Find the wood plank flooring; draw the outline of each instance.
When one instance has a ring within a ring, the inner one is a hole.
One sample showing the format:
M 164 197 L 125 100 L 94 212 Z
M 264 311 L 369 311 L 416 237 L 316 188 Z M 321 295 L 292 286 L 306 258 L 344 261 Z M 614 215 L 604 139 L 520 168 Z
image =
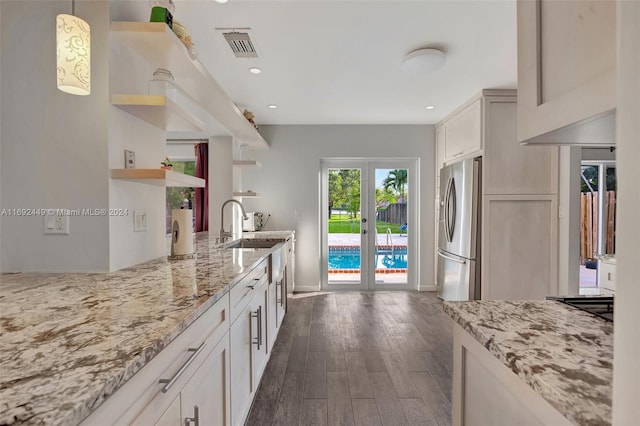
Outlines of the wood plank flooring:
M 451 425 L 452 325 L 435 293 L 423 292 L 341 292 L 302 294 L 289 298 L 288 311 L 264 374 L 246 424 L 250 426 L 307 425 L 383 425 Z

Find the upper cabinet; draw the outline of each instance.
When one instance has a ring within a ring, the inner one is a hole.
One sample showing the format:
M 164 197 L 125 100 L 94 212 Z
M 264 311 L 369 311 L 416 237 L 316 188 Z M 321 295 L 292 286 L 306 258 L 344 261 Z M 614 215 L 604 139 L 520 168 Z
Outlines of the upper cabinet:
M 481 154 L 482 146 L 482 105 L 481 98 L 477 97 L 474 101 L 455 112 L 440 126 L 440 138 L 444 138 L 444 161 L 449 162 L 460 159 Z
M 533 0 L 517 0 L 518 53 L 518 141 L 522 143 L 594 145 L 611 145 L 615 143 L 616 69 L 616 2 L 612 0 L 582 1 Z
M 241 143 L 255 149 L 265 149 L 269 146 L 259 133 L 245 118 L 242 113 L 223 89 L 214 79 L 199 61 L 191 59 L 185 46 L 165 23 L 151 22 L 111 22 L 111 34 L 154 67 L 169 69 L 175 78 L 175 82 L 184 94 L 184 102 L 167 102 L 154 96 L 139 96 L 147 93 L 119 94 L 112 96 L 112 104 L 161 128 L 171 122 L 171 118 L 180 118 L 181 123 L 188 122 L 190 126 L 197 128 L 202 127 L 197 119 L 193 118 L 188 105 L 193 104 L 192 108 L 202 110 L 215 123 L 216 127 L 221 127 Z M 170 128 L 166 130 L 189 130 L 189 128 Z

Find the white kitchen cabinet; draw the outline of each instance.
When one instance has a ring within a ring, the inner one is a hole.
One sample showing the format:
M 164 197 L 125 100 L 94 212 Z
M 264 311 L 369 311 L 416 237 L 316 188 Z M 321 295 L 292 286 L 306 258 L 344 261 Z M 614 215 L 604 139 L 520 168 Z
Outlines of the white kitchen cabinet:
M 169 425 L 180 426 L 192 424 L 199 424 L 227 426 L 231 424 L 229 413 L 229 389 L 230 385 L 229 374 L 229 344 L 228 333 L 219 342 L 209 353 L 198 368 L 170 404 L 168 408 L 156 419 L 158 415 L 158 405 L 152 402 L 135 420 L 132 424 L 143 425 Z M 164 395 L 160 395 L 158 399 L 163 399 Z
M 137 424 L 184 425 L 184 417 L 191 417 L 182 408 L 191 404 L 195 400 L 182 398 L 182 391 L 187 389 L 192 378 L 208 374 L 207 370 L 212 367 L 217 369 L 215 381 L 207 384 L 208 388 L 206 405 L 211 406 L 225 406 L 229 400 L 229 389 L 224 383 L 229 382 L 228 341 L 229 319 L 229 295 L 224 295 L 211 307 L 150 361 L 95 411 L 83 421 L 83 425 L 124 424 Z M 212 418 L 206 417 L 207 424 L 224 425 L 230 424 L 229 419 L 216 417 Z M 222 369 L 215 367 L 222 365 Z
M 231 420 L 234 425 L 243 424 L 245 420 L 269 354 L 266 349 L 266 300 L 268 289 L 267 275 L 265 273 L 249 294 L 245 296 L 248 300 L 237 316 L 230 329 L 230 350 L 232 354 L 231 365 Z
M 448 163 L 482 154 L 483 143 L 482 132 L 482 105 L 481 98 L 478 97 L 452 114 L 442 123 L 441 127 L 444 133 L 444 161 Z
M 557 197 L 551 193 L 541 195 L 483 195 L 482 228 L 482 261 L 481 268 L 482 300 L 544 299 L 546 295 L 557 295 Z
M 270 353 L 268 342 L 267 330 L 268 324 L 267 316 L 268 312 L 268 291 L 269 287 L 266 281 L 258 290 L 251 303 L 251 310 L 253 321 L 251 325 L 252 341 L 254 352 L 252 368 L 253 372 L 253 380 L 256 390 L 259 383 L 267 363 Z
M 518 57 L 518 141 L 523 143 L 601 145 L 615 145 L 615 125 L 614 112 L 616 104 L 616 2 L 612 0 L 580 1 L 531 0 L 517 0 Z M 587 132 L 579 125 L 587 124 Z
M 458 324 L 453 325 L 453 353 L 452 422 L 453 426 L 474 425 L 525 425 L 529 426 L 538 425 L 571 425 L 572 423 L 507 367 L 503 364 Z
M 443 139 L 446 152 L 449 141 L 451 120 L 457 127 L 466 122 L 466 132 L 475 129 L 473 134 L 458 130 L 457 134 L 474 141 L 467 146 L 475 146 L 475 150 L 462 155 L 460 159 L 478 155 L 482 157 L 482 210 L 480 227 L 481 249 L 481 299 L 539 299 L 557 293 L 557 240 L 558 146 L 522 146 L 517 141 L 517 92 L 513 90 L 483 90 L 449 116 L 436 125 L 436 167 L 440 164 L 438 151 Z M 436 192 L 434 215 L 437 254 L 439 200 Z M 444 158 L 445 163 L 451 163 L 445 153 Z M 436 270 L 435 284 L 439 285 Z M 436 191 L 440 189 L 436 179 Z
M 287 247 L 287 260 L 285 277 L 286 277 L 284 284 L 285 290 L 285 294 L 293 293 L 295 288 L 294 278 L 295 278 L 295 238 L 291 238 L 286 241 Z M 287 301 L 285 295 L 283 302 L 285 311 L 286 311 L 286 305 Z

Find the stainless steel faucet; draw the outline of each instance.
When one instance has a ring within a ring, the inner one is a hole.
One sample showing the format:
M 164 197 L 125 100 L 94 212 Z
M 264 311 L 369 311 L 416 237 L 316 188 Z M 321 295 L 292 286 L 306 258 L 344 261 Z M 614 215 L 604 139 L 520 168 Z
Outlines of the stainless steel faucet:
M 231 203 L 235 203 L 239 205 L 241 209 L 244 221 L 248 219 L 246 212 L 242 203 L 234 199 L 229 199 L 222 204 L 221 211 L 221 227 L 219 233 L 219 238 L 218 236 L 220 242 L 224 242 L 233 235 L 231 231 L 227 232 L 224 229 L 224 209 L 227 204 Z

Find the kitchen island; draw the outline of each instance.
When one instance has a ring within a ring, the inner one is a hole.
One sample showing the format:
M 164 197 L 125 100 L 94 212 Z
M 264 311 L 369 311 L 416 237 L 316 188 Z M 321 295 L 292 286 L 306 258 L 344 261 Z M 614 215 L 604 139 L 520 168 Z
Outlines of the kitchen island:
M 575 308 L 553 301 L 474 301 L 470 302 L 444 302 L 444 310 L 454 321 L 453 425 L 468 424 L 556 424 L 611 425 L 612 378 L 613 374 L 613 324 Z
M 19 424 L 78 424 L 147 364 L 188 327 L 224 296 L 254 268 L 270 255 L 272 249 L 229 249 L 215 245 L 214 238 L 205 233 L 197 235 L 195 244 L 196 258 L 170 262 L 162 258 L 111 273 L 69 274 L 8 273 L 0 275 L 0 425 Z M 270 236 L 283 241 L 293 233 L 287 230 Z

